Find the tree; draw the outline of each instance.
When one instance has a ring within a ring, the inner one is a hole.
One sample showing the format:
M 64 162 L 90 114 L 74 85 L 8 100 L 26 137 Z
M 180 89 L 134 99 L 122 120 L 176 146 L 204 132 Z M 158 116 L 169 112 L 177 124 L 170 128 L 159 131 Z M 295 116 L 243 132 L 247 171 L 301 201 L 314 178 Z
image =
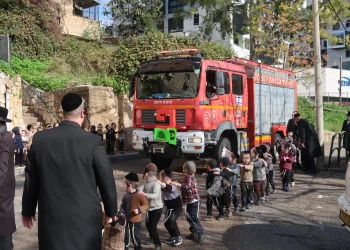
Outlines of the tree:
M 111 0 L 108 5 L 109 9 L 105 11 L 105 15 L 111 15 L 115 22 L 114 35 L 118 37 L 124 39 L 135 35 L 157 30 L 163 19 L 162 6 L 162 1 L 132 0 Z
M 176 11 L 176 17 L 190 17 L 194 14 L 202 10 L 203 18 L 202 28 L 211 31 L 216 28 L 221 34 L 223 38 L 227 36 L 235 36 L 242 23 L 244 28 L 240 32 L 251 35 L 251 59 L 255 60 L 259 59 L 266 63 L 283 65 L 292 69 L 298 66 L 312 65 L 313 61 L 312 34 L 312 28 L 313 30 L 311 7 L 305 7 L 304 0 L 250 0 L 243 4 L 238 0 L 229 1 L 221 0 L 183 0 L 184 4 L 191 7 L 185 8 Z M 337 42 L 337 38 L 333 37 L 326 32 L 326 28 L 338 22 L 338 16 L 342 20 L 350 16 L 350 5 L 349 1 L 339 0 L 327 0 L 320 3 L 321 34 L 324 39 L 328 39 L 333 42 Z M 289 59 L 287 62 L 283 60 L 287 55 Z

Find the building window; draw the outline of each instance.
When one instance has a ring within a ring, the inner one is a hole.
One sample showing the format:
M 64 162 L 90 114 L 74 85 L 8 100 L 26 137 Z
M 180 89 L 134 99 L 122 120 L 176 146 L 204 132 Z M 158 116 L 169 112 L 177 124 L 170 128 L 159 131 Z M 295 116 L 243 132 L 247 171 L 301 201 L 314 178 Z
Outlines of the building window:
M 327 40 L 323 40 L 323 47 L 326 48 L 328 47 L 328 43 Z
M 87 1 L 82 0 L 84 1 L 74 2 L 73 7 L 74 7 L 73 11 L 74 15 L 97 21 L 99 21 L 99 3 L 98 3 L 94 1 L 90 1 L 86 0 Z
M 194 25 L 199 25 L 199 14 L 197 13 L 198 14 L 194 14 Z
M 182 1 L 180 0 L 169 0 L 168 5 L 168 14 L 173 13 L 177 10 L 180 9 L 182 9 L 184 6 Z
M 350 57 L 350 49 L 347 49 L 346 52 L 346 56 L 347 58 Z
M 237 75 L 233 74 L 232 77 L 232 93 L 235 95 L 242 95 L 243 93 L 243 80 L 241 75 Z
M 350 19 L 346 20 L 346 28 L 349 28 L 350 26 Z
M 178 32 L 183 31 L 184 21 L 185 20 L 181 19 L 169 18 L 168 21 L 168 33 Z
M 245 49 L 249 50 L 250 48 L 250 39 L 246 38 L 244 40 L 244 49 Z
M 336 24 L 334 24 L 332 29 L 335 30 L 339 30 L 340 28 L 340 24 L 338 23 Z

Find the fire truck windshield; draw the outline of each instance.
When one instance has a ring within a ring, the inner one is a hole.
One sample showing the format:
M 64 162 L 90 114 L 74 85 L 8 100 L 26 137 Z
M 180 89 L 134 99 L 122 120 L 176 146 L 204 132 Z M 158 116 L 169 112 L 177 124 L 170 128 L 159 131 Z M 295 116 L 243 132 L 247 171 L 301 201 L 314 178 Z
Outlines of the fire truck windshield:
M 147 63 L 144 67 L 141 66 L 139 79 L 136 90 L 136 95 L 138 99 L 162 99 L 181 98 L 179 99 L 194 98 L 197 96 L 199 79 L 199 64 L 198 66 L 193 62 L 186 59 L 186 63 L 182 60 L 172 60 L 170 61 L 160 61 Z M 180 64 L 179 61 L 183 61 Z

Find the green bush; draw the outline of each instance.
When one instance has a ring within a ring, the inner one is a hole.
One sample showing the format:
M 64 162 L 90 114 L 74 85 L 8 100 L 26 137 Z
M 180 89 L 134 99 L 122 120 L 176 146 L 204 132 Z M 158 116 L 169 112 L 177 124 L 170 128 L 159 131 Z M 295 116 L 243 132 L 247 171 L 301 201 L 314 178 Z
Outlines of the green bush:
M 330 111 L 324 110 L 324 126 L 325 130 L 327 130 L 335 132 L 340 132 L 342 127 L 343 122 L 346 118 L 346 116 L 347 108 L 341 107 L 339 105 L 325 104 L 324 103 L 324 108 L 329 109 L 342 111 L 340 112 Z M 304 97 L 298 97 L 298 110 L 302 117 L 307 120 L 312 124 L 315 129 L 316 127 L 316 113 L 314 104 Z

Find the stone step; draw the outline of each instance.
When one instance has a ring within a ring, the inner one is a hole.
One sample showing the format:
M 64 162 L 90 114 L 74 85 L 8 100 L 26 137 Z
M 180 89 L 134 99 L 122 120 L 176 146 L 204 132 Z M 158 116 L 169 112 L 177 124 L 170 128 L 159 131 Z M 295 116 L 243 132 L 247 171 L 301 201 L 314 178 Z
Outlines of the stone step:
M 22 112 L 27 112 L 29 110 L 29 106 L 22 106 Z
M 37 124 L 35 123 L 39 122 L 38 118 L 36 117 L 23 117 L 23 122 L 28 125 L 29 124 Z
M 39 118 L 39 115 L 36 114 L 31 112 L 22 112 L 22 116 L 25 117 L 35 117 Z

